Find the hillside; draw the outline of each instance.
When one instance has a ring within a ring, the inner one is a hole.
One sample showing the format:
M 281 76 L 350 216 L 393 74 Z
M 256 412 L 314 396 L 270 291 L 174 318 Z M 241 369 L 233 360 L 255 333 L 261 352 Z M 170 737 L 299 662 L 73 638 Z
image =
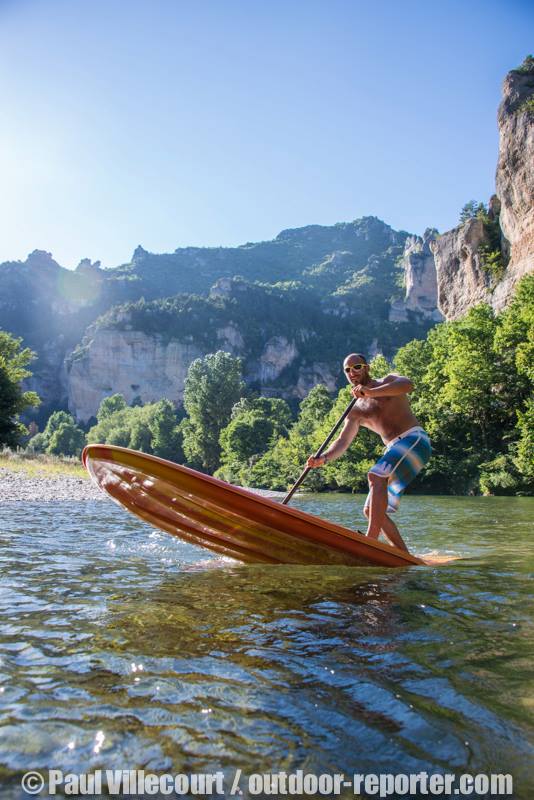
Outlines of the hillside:
M 208 296 L 215 283 L 239 276 L 250 288 L 256 284 L 254 305 L 261 316 L 264 301 L 280 306 L 274 315 L 284 320 L 284 339 L 297 342 L 301 334 L 291 325 L 304 315 L 313 320 L 307 326 L 330 341 L 356 341 L 354 346 L 373 346 L 391 350 L 396 334 L 396 324 L 387 322 L 391 301 L 401 301 L 404 270 L 400 263 L 408 233 L 396 231 L 375 217 L 366 218 L 332 226 L 315 226 L 283 231 L 275 240 L 231 248 L 181 248 L 170 254 L 150 254 L 138 246 L 130 263 L 106 270 L 84 259 L 74 272 L 62 268 L 48 252 L 34 251 L 25 262 L 8 262 L 0 265 L 0 326 L 22 338 L 39 353 L 30 385 L 44 400 L 37 419 L 44 419 L 56 407 L 79 408 L 72 395 L 71 354 L 85 337 L 83 351 L 88 351 L 93 322 L 98 321 L 99 341 L 104 341 L 103 328 L 134 310 L 123 311 L 122 305 L 143 300 L 146 304 L 180 294 L 181 300 L 134 315 L 139 335 L 163 333 L 178 326 L 190 343 L 196 320 L 187 318 L 186 296 L 195 295 L 193 304 L 202 318 Z M 96 359 L 100 371 L 98 396 L 115 389 L 113 354 L 100 351 Z M 428 326 L 424 316 L 413 313 L 403 322 L 407 335 L 423 335 Z M 252 336 L 253 318 L 244 311 L 237 323 L 241 337 L 248 342 Z M 156 332 L 148 320 L 165 306 L 165 318 Z M 85 364 L 80 362 L 78 350 L 75 382 L 83 383 Z M 188 357 L 173 366 L 180 375 L 189 364 Z M 177 312 L 180 319 L 168 326 L 169 314 Z M 206 352 L 199 339 L 191 352 Z M 283 359 L 270 344 L 271 359 Z M 160 384 L 151 373 L 149 378 L 154 386 Z M 303 353 L 304 363 L 314 363 Z M 180 397 L 174 392 L 172 399 L 177 403 Z M 329 370 L 335 369 L 328 355 Z M 89 384 L 86 388 L 89 396 L 93 393 Z M 265 300 L 256 300 L 263 292 Z
M 319 382 L 326 384 L 332 392 L 343 382 L 340 362 L 344 353 L 349 349 L 376 350 L 376 341 L 390 355 L 403 343 L 427 330 L 430 324 L 424 321 L 395 323 L 387 322 L 388 307 L 373 282 L 363 286 L 361 291 L 349 304 L 343 294 L 344 312 L 334 316 L 335 301 L 322 304 L 314 290 L 291 284 L 274 286 L 247 282 L 243 279 L 222 278 L 213 287 L 209 296 L 179 295 L 167 299 L 116 306 L 93 324 L 65 364 L 69 407 L 79 420 L 86 421 L 93 417 L 102 399 L 110 393 L 121 392 L 129 403 L 136 399 L 148 402 L 166 396 L 178 405 L 182 402 L 185 376 L 192 359 L 222 349 L 242 358 L 244 377 L 250 389 L 267 396 L 281 396 L 287 399 L 301 399 Z

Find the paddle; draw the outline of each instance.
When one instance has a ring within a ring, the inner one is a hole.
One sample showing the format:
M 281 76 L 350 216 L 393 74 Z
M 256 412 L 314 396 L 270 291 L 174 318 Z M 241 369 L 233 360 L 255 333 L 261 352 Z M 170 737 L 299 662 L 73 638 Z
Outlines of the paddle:
M 352 409 L 358 398 L 353 398 L 337 422 L 332 430 L 316 452 L 314 457 L 316 458 L 320 457 L 323 451 L 327 446 L 340 426 L 344 421 Z M 310 467 L 306 467 L 301 474 L 292 488 L 282 501 L 282 504 L 287 504 L 297 489 L 301 484 L 307 475 L 311 468 Z

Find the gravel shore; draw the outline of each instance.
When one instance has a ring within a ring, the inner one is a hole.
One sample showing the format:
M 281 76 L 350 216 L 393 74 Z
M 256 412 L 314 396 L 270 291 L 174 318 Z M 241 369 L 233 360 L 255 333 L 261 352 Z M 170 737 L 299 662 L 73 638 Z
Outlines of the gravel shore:
M 96 487 L 90 479 L 79 478 L 71 475 L 44 476 L 36 476 L 20 471 L 15 471 L 0 467 L 0 503 L 23 502 L 34 502 L 83 501 L 87 500 L 112 501 L 103 492 Z
M 111 502 L 111 498 L 98 488 L 90 479 L 80 478 L 66 474 L 57 474 L 57 476 L 37 476 L 22 472 L 0 467 L 0 504 L 23 501 L 24 502 L 35 502 L 80 501 L 93 500 Z M 285 493 L 258 489 L 250 489 L 256 493 L 274 499 L 282 499 Z

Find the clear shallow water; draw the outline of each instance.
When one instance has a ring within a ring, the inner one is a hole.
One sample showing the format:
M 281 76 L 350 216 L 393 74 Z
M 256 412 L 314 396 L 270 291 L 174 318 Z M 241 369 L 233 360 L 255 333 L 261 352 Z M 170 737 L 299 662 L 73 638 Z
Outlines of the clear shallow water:
M 532 723 L 532 605 L 530 577 L 534 561 L 531 541 L 534 500 L 526 498 L 405 497 L 398 522 L 411 548 L 416 554 L 436 550 L 462 556 L 446 566 L 401 569 L 237 566 L 147 527 L 111 503 L 8 504 L 0 506 L 2 632 L 0 639 L 0 778 L 5 796 L 18 796 L 17 781 L 26 770 L 55 767 L 67 771 L 139 768 L 155 771 L 190 772 L 242 769 L 244 773 L 302 769 L 312 772 L 512 772 L 518 798 L 531 798 L 533 750 Z M 308 495 L 293 504 L 348 526 L 363 526 L 362 499 L 344 495 Z

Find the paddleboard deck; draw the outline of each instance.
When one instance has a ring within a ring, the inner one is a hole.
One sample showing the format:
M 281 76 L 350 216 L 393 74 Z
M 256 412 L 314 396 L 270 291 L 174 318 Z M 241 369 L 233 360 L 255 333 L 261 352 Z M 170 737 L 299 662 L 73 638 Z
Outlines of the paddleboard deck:
M 90 444 L 84 450 L 82 456 L 83 463 L 96 484 L 126 509 L 148 523 L 194 545 L 206 548 L 215 553 L 247 563 L 382 566 L 393 567 L 425 564 L 422 560 L 395 547 L 371 539 L 334 523 L 172 462 L 125 448 L 110 445 Z

